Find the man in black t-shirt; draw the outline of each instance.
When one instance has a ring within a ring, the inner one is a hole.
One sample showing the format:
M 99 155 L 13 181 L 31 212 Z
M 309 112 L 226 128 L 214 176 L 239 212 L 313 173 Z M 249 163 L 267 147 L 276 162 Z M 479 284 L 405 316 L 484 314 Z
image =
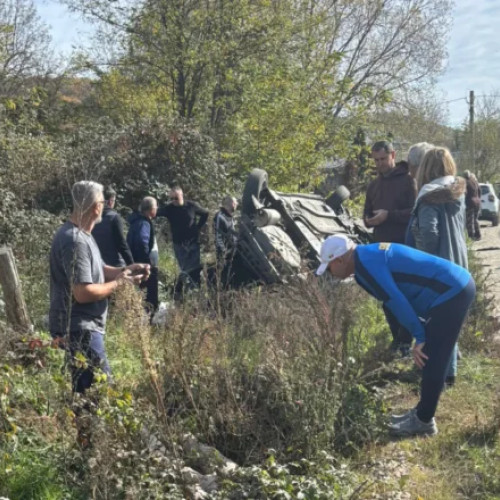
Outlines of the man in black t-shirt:
M 176 186 L 171 189 L 169 196 L 170 202 L 166 205 L 160 208 L 157 213 L 157 217 L 166 217 L 170 225 L 175 255 L 179 266 L 182 272 L 189 274 L 195 281 L 199 281 L 199 271 L 201 267 L 199 236 L 199 231 L 205 224 L 208 218 L 208 211 L 195 202 L 188 200 L 184 200 L 183 190 L 180 187 Z

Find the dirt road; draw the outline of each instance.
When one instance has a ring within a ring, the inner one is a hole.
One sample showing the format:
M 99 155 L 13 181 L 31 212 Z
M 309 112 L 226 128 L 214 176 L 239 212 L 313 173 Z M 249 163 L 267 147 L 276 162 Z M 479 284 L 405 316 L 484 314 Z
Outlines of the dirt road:
M 493 227 L 490 222 L 481 221 L 481 226 L 482 240 L 473 243 L 473 248 L 481 261 L 487 273 L 489 273 L 488 280 L 492 294 L 496 297 L 494 301 L 495 306 L 493 315 L 500 319 L 500 227 Z

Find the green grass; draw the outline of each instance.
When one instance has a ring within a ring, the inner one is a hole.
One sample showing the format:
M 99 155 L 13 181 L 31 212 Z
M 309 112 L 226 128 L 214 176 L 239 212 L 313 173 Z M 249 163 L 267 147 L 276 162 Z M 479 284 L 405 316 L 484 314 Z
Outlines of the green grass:
M 461 499 L 466 500 L 500 500 L 500 426 L 499 399 L 500 361 L 475 354 L 465 357 L 459 365 L 459 378 L 456 386 L 442 395 L 436 418 L 440 433 L 432 438 L 421 438 L 398 441 L 387 440 L 364 450 L 359 456 L 358 470 L 364 471 L 371 460 L 390 462 L 395 457 L 404 473 L 401 480 L 394 471 L 388 481 L 378 481 L 368 473 L 367 478 L 375 481 L 370 491 L 389 496 L 390 492 L 401 491 L 410 493 L 412 498 L 439 500 Z M 392 405 L 398 409 L 408 409 L 417 402 L 415 382 L 401 384 L 394 383 L 387 389 Z
M 157 466 L 158 457 L 148 455 L 140 436 L 143 428 L 162 434 L 167 445 L 176 443 L 175 437 L 190 430 L 204 443 L 210 440 L 242 457 L 248 449 L 256 451 L 238 476 L 226 480 L 243 498 L 346 498 L 360 486 L 358 493 L 351 498 L 393 500 L 399 493 L 426 500 L 500 500 L 500 361 L 483 352 L 466 353 L 460 364 L 457 386 L 443 394 L 436 416 L 440 433 L 434 438 L 391 441 L 381 426 L 380 413 L 396 412 L 415 406 L 421 377 L 411 361 L 389 361 L 387 354 L 390 335 L 379 304 L 348 285 L 338 297 L 334 292 L 323 297 L 322 291 L 311 287 L 243 292 L 230 297 L 233 302 L 222 318 L 196 303 L 173 315 L 166 329 L 154 329 L 144 342 L 137 311 L 142 311 L 141 303 L 121 302 L 121 310 L 112 310 L 105 343 L 114 375 L 115 389 L 100 388 L 101 402 L 96 420 L 100 436 L 90 456 L 76 446 L 68 373 L 62 373 L 63 352 L 49 348 L 31 350 L 24 345 L 0 349 L 0 494 L 12 499 L 125 498 L 125 490 L 135 491 L 135 498 L 184 498 L 182 483 L 168 464 Z M 179 410 L 178 420 L 169 417 L 167 426 L 159 416 L 158 396 L 166 398 L 167 407 Z M 176 265 L 171 255 L 162 253 L 163 267 Z M 268 463 L 262 457 L 271 452 L 281 464 Z M 157 372 L 158 392 L 152 388 L 153 372 Z M 169 407 L 168 393 L 180 405 Z M 160 476 L 167 470 L 170 483 Z M 291 436 L 295 439 L 278 449 Z

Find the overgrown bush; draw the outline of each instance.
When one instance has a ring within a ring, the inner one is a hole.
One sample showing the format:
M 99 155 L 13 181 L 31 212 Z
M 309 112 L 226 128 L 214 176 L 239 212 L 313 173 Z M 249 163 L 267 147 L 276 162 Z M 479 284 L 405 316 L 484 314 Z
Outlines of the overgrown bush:
M 160 381 L 164 386 L 166 411 L 181 428 L 190 430 L 225 454 L 241 463 L 254 463 L 260 461 L 271 447 L 279 457 L 310 457 L 319 451 L 338 445 L 339 449 L 360 445 L 376 432 L 381 406 L 372 393 L 361 386 L 363 364 L 358 356 L 367 346 L 355 346 L 347 340 L 349 331 L 356 328 L 358 307 L 367 297 L 350 284 L 334 288 L 326 287 L 314 280 L 309 281 L 277 289 L 255 289 L 247 292 L 229 293 L 222 298 L 223 311 L 219 314 L 201 313 L 199 298 L 188 301 L 172 315 L 167 327 L 155 334 L 154 343 L 162 354 Z
M 15 256 L 23 289 L 23 293 L 32 321 L 39 325 L 41 320 L 48 311 L 49 281 L 49 255 L 52 238 L 55 231 L 62 219 L 42 210 L 27 210 L 11 191 L 0 188 L 0 245 L 6 245 L 11 247 Z

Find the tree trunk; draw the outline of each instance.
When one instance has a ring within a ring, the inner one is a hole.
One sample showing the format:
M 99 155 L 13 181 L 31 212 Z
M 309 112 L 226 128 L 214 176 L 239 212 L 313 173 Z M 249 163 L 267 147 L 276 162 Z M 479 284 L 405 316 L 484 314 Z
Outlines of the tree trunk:
M 31 324 L 24 299 L 22 294 L 21 285 L 17 271 L 14 257 L 12 251 L 9 247 L 0 247 L 0 285 L 3 290 L 3 294 L 7 318 L 8 321 L 16 330 L 27 331 L 31 330 Z

